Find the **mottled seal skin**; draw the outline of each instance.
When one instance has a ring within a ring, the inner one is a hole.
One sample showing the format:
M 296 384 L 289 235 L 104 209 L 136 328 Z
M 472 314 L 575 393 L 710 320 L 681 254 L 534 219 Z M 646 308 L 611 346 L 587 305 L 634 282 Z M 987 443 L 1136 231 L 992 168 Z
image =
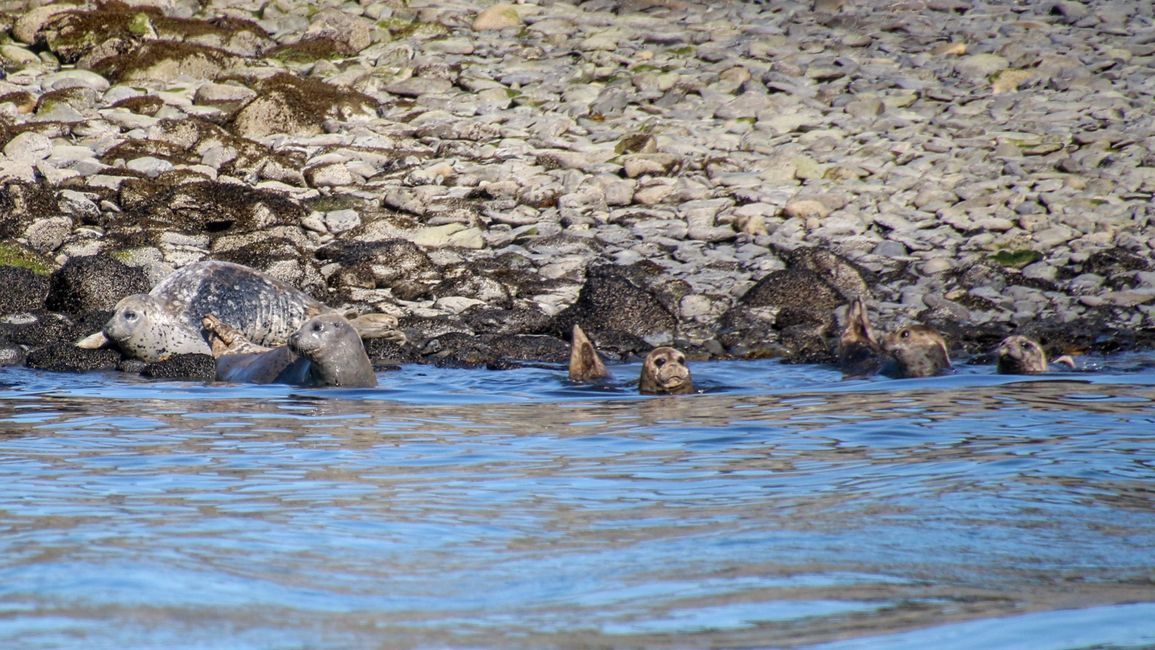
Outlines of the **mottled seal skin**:
M 253 343 L 270 347 L 282 345 L 309 318 L 334 311 L 302 291 L 243 265 L 217 261 L 202 261 L 180 269 L 156 285 L 149 294 L 137 294 L 123 299 L 101 333 L 90 335 L 76 344 L 81 347 L 92 348 L 113 344 L 129 357 L 154 362 L 179 353 L 211 353 L 201 334 L 201 320 L 212 313 Z M 405 338 L 396 328 L 397 320 L 391 316 L 379 314 L 357 320 L 366 326 L 370 336 Z
M 882 342 L 882 349 L 893 358 L 895 364 L 883 368 L 883 373 L 899 378 L 932 377 L 952 368 L 946 343 L 939 332 L 925 325 L 909 325 L 887 335 Z
M 579 325 L 575 324 L 572 330 L 572 340 L 571 355 L 569 365 L 569 379 L 574 382 L 588 382 L 606 379 L 610 377 L 610 373 L 594 346 Z
M 653 349 L 645 359 L 639 381 L 639 393 L 644 394 L 683 394 L 692 393 L 694 389 L 690 371 L 685 362 L 685 355 L 675 348 L 663 346 Z
M 226 344 L 225 350 L 217 358 L 217 380 L 239 383 L 282 383 L 302 386 L 373 387 L 377 385 L 376 377 L 358 331 L 339 314 L 330 313 L 312 317 L 289 337 L 286 345 L 267 349 L 249 342 L 235 330 L 211 314 L 203 319 L 202 324 L 206 331 Z
M 856 298 L 848 307 L 845 327 L 839 340 L 839 366 L 845 378 L 857 378 L 870 376 L 878 372 L 882 365 L 883 350 L 874 335 L 862 298 Z
M 996 369 L 999 374 L 1038 374 L 1047 372 L 1050 368 L 1043 347 L 1037 342 L 1027 337 L 1019 335 L 1011 335 L 1002 340 L 996 350 Z M 1075 361 L 1069 355 L 1063 355 L 1053 360 L 1054 365 L 1064 365 L 1070 368 L 1075 368 Z

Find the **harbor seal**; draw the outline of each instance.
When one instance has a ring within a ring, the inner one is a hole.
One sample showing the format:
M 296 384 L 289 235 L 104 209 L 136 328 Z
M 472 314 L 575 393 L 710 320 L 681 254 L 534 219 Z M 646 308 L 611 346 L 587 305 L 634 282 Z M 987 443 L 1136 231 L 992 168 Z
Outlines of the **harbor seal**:
M 218 352 L 216 380 L 239 383 L 283 383 L 301 386 L 373 387 L 377 385 L 376 377 L 358 331 L 343 317 L 335 312 L 312 317 L 288 337 L 286 345 L 269 348 L 252 343 L 239 331 L 210 313 L 202 319 L 202 325 Z
M 895 363 L 890 367 L 883 367 L 883 373 L 898 378 L 914 378 L 934 376 L 952 368 L 945 339 L 931 327 L 916 324 L 903 327 L 885 336 L 881 344 L 882 350 L 892 357 Z
M 685 357 L 683 353 L 672 347 L 663 346 L 651 350 L 645 359 L 639 381 L 639 393 L 644 394 L 683 394 L 692 393 L 694 389 L 690 371 L 685 362 Z
M 202 318 L 211 313 L 238 331 L 252 343 L 271 347 L 281 345 L 309 318 L 335 311 L 298 289 L 243 265 L 219 261 L 202 261 L 183 267 L 159 283 L 147 294 L 131 295 L 121 300 L 103 330 L 77 342 L 80 348 L 96 348 L 114 345 L 126 356 L 150 362 L 160 361 L 174 354 L 189 353 L 210 354 L 211 349 L 201 332 Z M 375 314 L 355 319 L 353 324 L 365 337 L 378 337 L 404 340 L 404 336 L 397 328 L 397 319 L 384 314 Z
M 574 324 L 572 331 L 571 355 L 569 365 L 569 380 L 575 382 L 587 382 L 606 379 L 610 377 L 610 373 L 593 344 L 578 325 Z
M 861 298 L 855 298 L 847 309 L 846 324 L 839 341 L 839 359 L 838 364 L 845 378 L 858 378 L 870 376 L 878 372 L 882 364 L 883 351 L 874 334 L 868 318 L 865 306 Z
M 996 350 L 996 369 L 999 374 L 1038 374 L 1047 372 L 1049 367 L 1045 352 L 1039 343 L 1027 337 L 1019 335 L 1011 335 L 1001 341 Z M 1053 363 L 1065 365 L 1071 368 L 1075 368 L 1075 362 L 1070 356 L 1064 355 L 1055 359 Z

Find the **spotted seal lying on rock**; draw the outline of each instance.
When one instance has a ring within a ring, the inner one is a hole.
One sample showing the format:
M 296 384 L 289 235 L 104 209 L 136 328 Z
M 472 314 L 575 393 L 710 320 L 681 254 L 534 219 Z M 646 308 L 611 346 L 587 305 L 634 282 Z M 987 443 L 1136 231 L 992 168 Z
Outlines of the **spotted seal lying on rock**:
M 242 265 L 219 261 L 203 261 L 186 266 L 164 279 L 147 294 L 131 295 L 121 300 L 102 331 L 79 341 L 77 345 L 84 348 L 97 348 L 113 344 L 126 356 L 150 362 L 160 361 L 174 354 L 192 353 L 211 354 L 212 350 L 201 331 L 203 317 L 212 313 L 253 343 L 270 347 L 282 345 L 307 319 L 335 311 L 296 288 Z M 405 338 L 397 328 L 397 319 L 384 314 L 373 314 L 354 319 L 353 324 L 364 337 Z
M 287 345 L 269 348 L 251 343 L 242 333 L 210 313 L 202 319 L 202 325 L 218 354 L 216 380 L 239 383 L 283 383 L 304 386 L 374 387 L 378 382 L 358 332 L 344 317 L 334 312 L 311 317 L 287 338 Z
M 996 369 L 999 374 L 1038 374 L 1047 372 L 1049 368 L 1045 352 L 1039 343 L 1027 337 L 1019 335 L 1011 335 L 1001 341 L 996 350 Z M 1071 368 L 1075 368 L 1075 362 L 1070 356 L 1064 355 L 1055 359 L 1053 363 L 1065 365 Z
M 941 334 L 937 330 L 925 325 L 915 324 L 905 326 L 885 336 L 881 344 L 882 350 L 893 358 L 894 363 L 884 367 L 882 373 L 899 378 L 909 378 L 932 377 L 952 368 L 947 345 Z

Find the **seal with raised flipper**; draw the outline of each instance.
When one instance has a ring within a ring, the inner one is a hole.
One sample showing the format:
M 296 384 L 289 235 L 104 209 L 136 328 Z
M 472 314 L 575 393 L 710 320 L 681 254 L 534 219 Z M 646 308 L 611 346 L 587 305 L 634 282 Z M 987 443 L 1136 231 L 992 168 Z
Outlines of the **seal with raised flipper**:
M 691 373 L 686 363 L 685 356 L 682 352 L 672 347 L 663 346 L 655 348 L 649 352 L 644 361 L 639 381 L 639 393 L 644 394 L 688 394 L 694 391 Z
M 839 340 L 839 366 L 845 378 L 856 378 L 867 377 L 878 372 L 882 365 L 883 351 L 874 334 L 862 299 L 858 296 L 847 308 L 846 323 Z
M 337 312 L 296 288 L 243 265 L 219 261 L 201 261 L 182 268 L 160 282 L 147 294 L 131 295 L 121 300 L 103 330 L 77 342 L 79 347 L 96 348 L 112 343 L 127 356 L 150 362 L 160 361 L 174 354 L 191 353 L 211 354 L 212 350 L 201 332 L 203 318 L 210 313 L 238 331 L 251 343 L 272 347 L 281 345 L 308 319 L 318 315 Z M 385 314 L 375 314 L 355 319 L 353 323 L 364 337 L 405 338 L 397 328 L 397 319 Z
M 373 387 L 377 385 L 376 377 L 360 336 L 352 324 L 339 314 L 329 313 L 312 317 L 288 337 L 286 345 L 270 348 L 250 342 L 242 333 L 210 313 L 202 319 L 202 325 L 217 353 L 217 380 L 238 383 L 282 383 L 303 386 Z
M 996 350 L 996 369 L 999 374 L 1038 374 L 1047 372 L 1049 368 L 1047 358 L 1042 346 L 1037 342 L 1027 337 L 1019 335 L 1011 335 L 1002 340 Z M 1062 364 L 1071 368 L 1075 368 L 1075 362 L 1069 355 L 1063 355 L 1053 360 L 1055 364 Z
M 593 344 L 578 324 L 574 324 L 572 332 L 571 354 L 568 371 L 569 379 L 574 382 L 588 382 L 606 379 L 610 377 L 610 373 Z
M 931 377 L 952 369 L 947 344 L 941 334 L 935 329 L 925 325 L 914 324 L 905 326 L 885 336 L 880 347 L 893 358 L 894 363 L 885 365 L 882 370 L 883 374 L 899 378 L 910 378 Z

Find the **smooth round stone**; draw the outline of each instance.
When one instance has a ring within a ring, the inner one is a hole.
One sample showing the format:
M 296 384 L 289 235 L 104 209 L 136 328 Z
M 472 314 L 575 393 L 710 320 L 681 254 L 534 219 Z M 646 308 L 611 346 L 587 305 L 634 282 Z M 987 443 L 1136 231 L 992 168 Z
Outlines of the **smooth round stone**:
M 908 249 L 901 242 L 890 240 L 884 240 L 877 245 L 871 252 L 872 255 L 888 258 L 905 257 L 909 255 Z
M 48 158 L 53 150 L 53 143 L 49 138 L 39 133 L 26 131 L 12 138 L 3 148 L 3 152 L 6 157 L 13 161 L 25 163 L 33 163 Z
M 151 178 L 155 178 L 164 172 L 173 169 L 173 164 L 169 161 L 149 156 L 144 156 L 127 161 L 125 168 L 142 173 Z
M 345 209 L 327 212 L 324 216 L 324 223 L 328 231 L 336 234 L 353 229 L 361 224 L 361 219 L 356 210 L 350 209 Z
M 933 275 L 945 272 L 951 270 L 954 266 L 950 259 L 938 257 L 940 258 L 933 258 L 923 263 L 921 267 L 922 272 L 927 275 Z
M 88 88 L 102 93 L 110 88 L 110 82 L 99 74 L 88 70 L 80 69 L 72 69 L 46 75 L 42 82 L 42 87 L 46 90 L 52 91 L 78 87 Z

